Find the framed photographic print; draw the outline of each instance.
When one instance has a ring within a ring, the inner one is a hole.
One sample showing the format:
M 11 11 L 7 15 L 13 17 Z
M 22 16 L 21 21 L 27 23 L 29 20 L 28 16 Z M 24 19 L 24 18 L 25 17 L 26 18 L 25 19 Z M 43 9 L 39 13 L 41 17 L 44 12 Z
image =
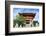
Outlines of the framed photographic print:
M 6 35 L 10 35 L 23 34 L 31 34 L 44 33 L 45 31 L 45 3 L 35 2 L 26 2 L 14 1 L 6 1 L 5 4 L 5 29 Z

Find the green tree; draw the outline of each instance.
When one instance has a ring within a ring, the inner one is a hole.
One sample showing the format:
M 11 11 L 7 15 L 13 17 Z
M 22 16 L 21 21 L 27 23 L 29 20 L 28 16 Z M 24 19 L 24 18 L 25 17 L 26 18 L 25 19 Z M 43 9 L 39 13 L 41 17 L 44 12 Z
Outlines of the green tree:
M 13 20 L 13 26 L 14 28 L 16 24 L 16 20 Z
M 36 22 L 39 27 L 39 22 L 37 21 L 33 21 L 33 25 L 36 26 Z
M 14 25 L 13 26 L 14 28 L 17 22 L 19 28 L 21 24 L 22 27 L 26 25 L 24 24 L 25 22 L 24 16 L 20 15 L 22 16 L 18 15 L 17 14 L 15 21 L 14 19 Z

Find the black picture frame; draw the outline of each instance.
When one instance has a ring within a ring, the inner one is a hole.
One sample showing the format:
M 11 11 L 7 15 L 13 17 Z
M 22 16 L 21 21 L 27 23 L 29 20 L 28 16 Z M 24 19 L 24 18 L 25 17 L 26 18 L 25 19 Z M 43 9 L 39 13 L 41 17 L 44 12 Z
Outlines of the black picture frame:
M 45 3 L 39 2 L 28 2 L 16 1 L 5 1 L 5 35 L 17 35 L 28 34 L 36 34 L 41 33 L 45 33 Z M 11 4 L 15 4 L 16 2 L 19 3 L 17 2 L 22 3 L 24 3 L 37 5 L 42 5 L 43 6 L 42 10 L 43 8 L 42 12 L 43 10 L 42 15 L 43 13 L 42 17 L 43 16 L 42 24 L 43 22 L 43 28 L 42 26 L 43 30 L 41 31 L 39 31 L 35 32 L 37 31 L 29 32 L 31 31 L 27 32 L 20 32 L 16 33 L 18 32 L 10 33 L 9 32 L 9 16 L 10 18 L 9 13 L 10 10 L 9 7 L 10 9 L 9 5 Z

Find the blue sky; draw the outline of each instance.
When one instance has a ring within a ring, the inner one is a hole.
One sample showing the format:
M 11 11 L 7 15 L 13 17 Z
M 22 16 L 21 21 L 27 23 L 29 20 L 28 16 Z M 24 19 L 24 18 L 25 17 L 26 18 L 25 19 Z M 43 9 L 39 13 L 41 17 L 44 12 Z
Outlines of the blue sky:
M 34 19 L 39 21 L 39 9 L 33 8 L 14 8 L 13 11 L 13 16 L 15 16 L 19 13 L 36 13 L 36 15 Z

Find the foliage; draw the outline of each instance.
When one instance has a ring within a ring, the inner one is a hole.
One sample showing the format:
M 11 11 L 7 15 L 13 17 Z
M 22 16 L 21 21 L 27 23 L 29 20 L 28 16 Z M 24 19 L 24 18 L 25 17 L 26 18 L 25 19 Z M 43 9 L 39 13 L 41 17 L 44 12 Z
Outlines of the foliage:
M 15 21 L 14 19 L 14 25 L 13 26 L 14 28 L 17 22 L 19 28 L 21 24 L 22 27 L 25 26 L 24 22 L 25 24 L 25 20 L 23 16 L 21 15 L 22 16 L 18 15 L 17 14 Z
M 16 20 L 13 20 L 13 26 L 14 28 L 16 24 Z
M 36 22 L 39 27 L 39 22 L 37 21 L 33 21 L 33 25 L 36 26 Z

